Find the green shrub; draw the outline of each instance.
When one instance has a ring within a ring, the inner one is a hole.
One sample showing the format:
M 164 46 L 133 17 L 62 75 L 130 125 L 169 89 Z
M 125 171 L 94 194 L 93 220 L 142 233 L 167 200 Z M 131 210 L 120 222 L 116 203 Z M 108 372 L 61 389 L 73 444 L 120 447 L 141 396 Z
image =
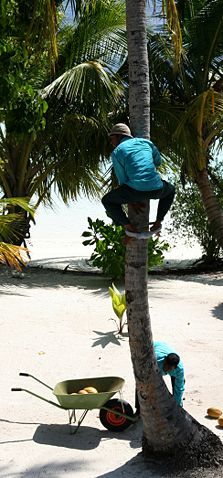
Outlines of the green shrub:
M 83 241 L 83 245 L 95 245 L 95 249 L 88 261 L 94 266 L 102 269 L 103 273 L 113 279 L 119 279 L 124 277 L 125 269 L 125 245 L 123 244 L 124 234 L 123 226 L 117 226 L 113 224 L 105 224 L 103 220 L 92 221 L 92 219 L 88 217 L 88 231 L 83 232 L 82 236 L 89 239 Z M 157 237 L 148 239 L 148 269 L 162 264 L 164 259 L 163 252 L 168 250 L 169 246 L 166 242 L 160 241 Z
M 210 264 L 217 262 L 223 258 L 223 250 L 216 239 L 211 226 L 209 223 L 206 212 L 203 205 L 198 187 L 192 183 L 188 183 L 183 189 L 179 182 L 177 189 L 175 199 L 171 211 L 171 220 L 169 230 L 170 236 L 175 239 L 181 238 L 192 247 L 194 242 L 194 238 L 196 238 L 202 250 L 202 260 L 207 263 Z M 218 199 L 219 203 L 223 206 L 222 192 L 220 192 L 216 189 L 215 193 Z

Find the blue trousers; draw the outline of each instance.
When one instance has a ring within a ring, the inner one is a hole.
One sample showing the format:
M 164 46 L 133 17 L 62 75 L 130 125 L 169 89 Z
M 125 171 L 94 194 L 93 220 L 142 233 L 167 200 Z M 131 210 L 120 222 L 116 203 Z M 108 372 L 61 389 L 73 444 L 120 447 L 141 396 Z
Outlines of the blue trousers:
M 175 187 L 171 184 L 163 180 L 163 186 L 161 189 L 148 191 L 139 191 L 132 188 L 124 184 L 115 189 L 113 189 L 105 195 L 102 199 L 102 203 L 105 208 L 107 214 L 113 221 L 117 225 L 121 225 L 125 226 L 130 222 L 127 216 L 123 210 L 121 205 L 125 204 L 138 203 L 148 201 L 151 199 L 155 199 L 159 200 L 156 220 L 161 222 L 169 210 L 173 202 L 175 193 Z

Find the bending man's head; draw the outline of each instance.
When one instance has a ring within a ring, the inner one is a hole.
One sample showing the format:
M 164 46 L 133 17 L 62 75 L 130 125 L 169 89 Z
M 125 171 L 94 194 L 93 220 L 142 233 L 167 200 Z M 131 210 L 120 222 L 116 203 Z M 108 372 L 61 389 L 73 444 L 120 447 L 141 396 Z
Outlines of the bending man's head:
M 176 369 L 180 361 L 180 357 L 176 354 L 174 353 L 170 353 L 165 357 L 163 365 L 163 370 L 167 373 L 172 371 L 172 370 Z

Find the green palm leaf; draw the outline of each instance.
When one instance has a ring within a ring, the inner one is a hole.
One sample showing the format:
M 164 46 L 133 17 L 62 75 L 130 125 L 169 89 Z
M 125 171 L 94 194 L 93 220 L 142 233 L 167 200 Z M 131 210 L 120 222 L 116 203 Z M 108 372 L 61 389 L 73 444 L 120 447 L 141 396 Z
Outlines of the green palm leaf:
M 95 1 L 86 2 L 76 16 L 74 21 L 74 25 L 69 26 L 69 40 L 64 43 L 63 41 L 60 51 L 61 55 L 60 58 L 62 62 L 65 56 L 68 69 L 75 65 L 73 64 L 81 63 L 85 60 L 96 60 L 99 58 L 108 64 L 113 68 L 117 65 L 117 59 L 120 64 L 120 58 L 126 57 L 127 49 L 127 42 L 125 32 L 125 2 L 114 0 L 99 0 Z
M 122 295 L 119 291 L 115 286 L 113 283 L 111 288 L 110 286 L 109 289 L 109 293 L 111 297 L 112 301 L 112 306 L 114 311 L 116 315 L 119 319 L 121 322 L 124 313 L 126 309 L 126 300 L 125 291 Z
M 105 100 L 107 99 L 109 95 L 113 95 L 113 101 L 118 102 L 123 91 L 120 85 L 114 83 L 114 79 L 109 72 L 104 69 L 101 63 L 94 61 L 89 61 L 82 64 L 78 65 L 67 71 L 45 88 L 44 93 L 44 97 L 53 93 L 57 95 L 59 99 L 63 94 L 66 100 L 74 101 L 77 97 L 80 102 L 90 95 L 95 101 L 100 100 L 102 105 L 106 104 Z

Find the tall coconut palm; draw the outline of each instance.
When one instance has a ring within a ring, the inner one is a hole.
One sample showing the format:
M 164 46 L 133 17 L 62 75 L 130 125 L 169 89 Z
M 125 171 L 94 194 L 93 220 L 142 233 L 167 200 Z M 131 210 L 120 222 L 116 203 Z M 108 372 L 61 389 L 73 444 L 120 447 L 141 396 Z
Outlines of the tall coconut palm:
M 223 211 L 215 195 L 212 182 L 215 165 L 213 155 L 217 148 L 223 144 L 223 72 L 222 67 L 223 31 L 222 0 L 209 1 L 205 0 L 193 0 L 193 2 L 176 2 L 180 18 L 183 47 L 183 53 L 180 63 L 180 67 L 177 74 L 174 70 L 172 49 L 168 37 L 167 31 L 163 30 L 160 35 L 155 35 L 149 43 L 150 47 L 151 77 L 153 87 L 152 96 L 152 107 L 154 116 L 153 129 L 153 136 L 166 152 L 167 157 L 178 164 L 181 168 L 183 181 L 187 178 L 197 183 L 212 232 L 221 247 L 223 247 Z
M 159 373 L 154 354 L 151 326 L 148 305 L 147 278 L 147 241 L 132 240 L 126 247 L 126 270 L 125 281 L 130 349 L 138 393 L 143 424 L 143 450 L 145 455 L 166 456 L 174 457 L 178 453 L 182 458 L 182 450 L 186 457 L 186 461 L 190 459 L 185 450 L 190 450 L 193 456 L 194 464 L 202 463 L 202 454 L 210 438 L 215 445 L 217 450 L 222 454 L 222 446 L 220 440 L 216 437 L 206 428 L 201 426 L 184 410 L 176 402 L 167 389 Z M 149 119 L 150 115 L 149 100 L 149 75 L 147 51 L 146 22 L 146 0 L 135 1 L 131 0 L 126 0 L 126 11 L 128 42 L 129 80 L 129 97 L 130 119 L 131 126 L 136 136 L 149 137 L 150 129 Z M 138 223 L 138 227 L 143 227 L 147 221 L 144 213 L 137 217 L 133 213 L 129 207 L 132 222 Z M 213 454 L 217 451 L 213 449 Z
M 56 23 L 55 2 L 35 0 L 30 11 L 30 3 L 17 0 L 12 4 L 4 2 L 11 14 L 0 18 L 2 37 L 5 49 L 1 53 L 0 71 L 3 75 L 0 87 L 0 120 L 4 125 L 0 131 L 0 187 L 4 197 L 26 197 L 30 199 L 37 194 L 36 208 L 41 201 L 50 201 L 52 187 L 56 187 L 64 201 L 75 198 L 81 191 L 88 195 L 97 193 L 99 189 L 98 170 L 101 158 L 107 154 L 107 132 L 109 121 L 108 114 L 120 100 L 122 96 L 122 86 L 110 66 L 121 60 L 126 49 L 123 31 L 125 20 L 123 5 L 119 6 L 115 0 L 86 2 L 84 8 L 79 8 L 73 23 L 66 24 L 65 19 L 58 27 L 56 48 L 54 41 Z M 17 243 L 21 244 L 29 229 L 30 216 L 26 215 L 18 233 Z M 53 67 L 49 64 L 48 53 L 49 49 L 54 58 Z M 53 86 L 59 94 L 59 100 L 52 95 Z M 45 10 L 46 4 L 51 6 L 47 15 Z M 43 89 L 54 80 L 53 84 L 47 89 Z M 44 27 L 46 31 L 42 37 Z

